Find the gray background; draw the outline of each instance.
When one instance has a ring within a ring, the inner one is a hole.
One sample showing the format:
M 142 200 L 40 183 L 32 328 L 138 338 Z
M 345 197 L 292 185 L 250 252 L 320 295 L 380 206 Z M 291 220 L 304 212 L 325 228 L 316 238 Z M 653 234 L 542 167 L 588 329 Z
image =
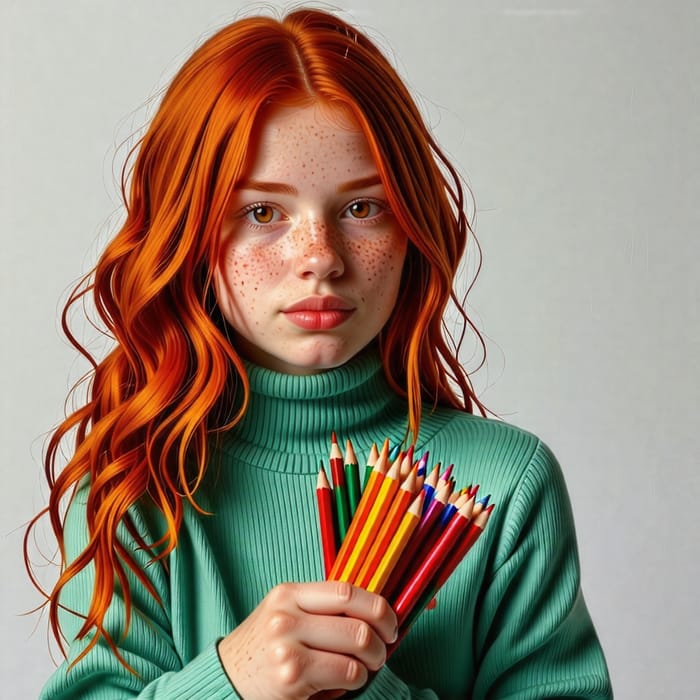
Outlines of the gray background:
M 484 267 L 471 300 L 474 317 L 488 338 L 489 362 L 474 380 L 487 404 L 504 418 L 538 433 L 553 447 L 565 470 L 577 520 L 585 593 L 609 662 L 617 698 L 697 697 L 698 669 L 698 454 L 696 390 L 700 339 L 698 311 L 698 82 L 700 13 L 697 2 L 611 1 L 550 2 L 347 0 L 348 18 L 367 28 L 392 54 L 438 137 L 475 191 L 477 230 L 484 252 Z M 0 231 L 2 238 L 2 482 L 0 515 L 2 642 L 0 681 L 4 697 L 34 697 L 52 667 L 47 648 L 45 619 L 20 614 L 40 601 L 24 575 L 20 554 L 23 524 L 46 501 L 39 460 L 46 433 L 61 415 L 67 389 L 86 369 L 60 335 L 57 316 L 72 282 L 90 267 L 119 220 L 114 179 L 126 151 L 115 147 L 143 123 L 152 110 L 141 107 L 203 37 L 228 21 L 244 5 L 232 0 L 61 2 L 1 0 Z

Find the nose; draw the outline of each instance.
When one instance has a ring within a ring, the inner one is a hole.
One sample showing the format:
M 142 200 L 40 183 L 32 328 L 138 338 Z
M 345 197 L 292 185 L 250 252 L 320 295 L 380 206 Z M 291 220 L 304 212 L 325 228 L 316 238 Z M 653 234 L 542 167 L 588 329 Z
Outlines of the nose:
M 321 218 L 311 216 L 300 222 L 294 234 L 295 246 L 295 272 L 300 277 L 315 277 L 319 279 L 333 278 L 341 276 L 344 271 L 344 264 L 340 246 L 340 240 L 338 234 Z

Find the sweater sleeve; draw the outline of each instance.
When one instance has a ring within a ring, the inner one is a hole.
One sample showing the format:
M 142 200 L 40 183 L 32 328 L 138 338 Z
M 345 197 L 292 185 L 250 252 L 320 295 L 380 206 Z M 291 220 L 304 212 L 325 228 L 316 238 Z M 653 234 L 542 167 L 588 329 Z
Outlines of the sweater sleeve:
M 613 698 L 605 660 L 581 593 L 579 563 L 572 512 L 562 473 L 555 458 L 544 444 L 539 443 L 505 516 L 505 524 L 498 541 L 494 572 L 486 583 L 476 621 L 475 636 L 478 669 L 473 692 L 473 700 L 538 700 L 544 698 L 586 698 L 600 700 Z
M 129 549 L 159 595 L 161 602 L 157 602 L 139 581 L 129 573 L 132 601 L 130 626 L 127 635 L 123 637 L 126 616 L 124 600 L 118 588 L 107 612 L 105 626 L 117 645 L 120 654 L 136 673 L 124 667 L 102 639 L 74 667 L 68 668 L 93 637 L 92 632 L 87 639 L 75 640 L 93 592 L 94 568 L 92 563 L 70 580 L 61 593 L 60 601 L 62 609 L 59 614 L 62 631 L 69 643 L 67 658 L 49 679 L 40 696 L 40 700 L 64 700 L 76 698 L 83 700 L 119 700 L 129 698 L 148 700 L 239 700 L 222 666 L 216 648 L 215 640 L 197 656 L 185 664 L 179 656 L 169 620 L 169 588 L 167 571 L 162 564 L 150 561 L 150 555 L 137 545 L 124 526 L 120 525 L 118 535 L 123 544 Z M 87 545 L 87 530 L 85 514 L 87 488 L 83 488 L 75 496 L 69 509 L 65 529 L 66 556 L 69 561 L 78 556 Z M 141 512 L 133 507 L 131 514 L 134 524 L 147 543 L 155 539 Z

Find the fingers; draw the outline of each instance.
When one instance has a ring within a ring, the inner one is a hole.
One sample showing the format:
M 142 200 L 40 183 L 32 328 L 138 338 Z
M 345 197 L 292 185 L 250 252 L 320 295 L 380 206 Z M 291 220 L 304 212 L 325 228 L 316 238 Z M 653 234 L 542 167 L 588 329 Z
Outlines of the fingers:
M 354 690 L 362 687 L 368 681 L 368 672 L 365 666 L 356 659 L 320 650 L 310 650 L 300 646 L 281 645 L 274 650 L 273 666 L 278 687 L 285 688 L 293 695 L 297 692 L 308 695 L 320 689 L 328 689 L 341 688 L 345 690 Z
M 397 637 L 397 620 L 393 611 L 385 599 L 380 596 L 345 582 L 326 581 L 317 583 L 301 584 L 283 584 L 280 595 L 292 595 L 301 610 L 316 615 L 342 615 L 364 621 L 371 626 L 385 643 L 392 643 Z
M 370 670 L 378 670 L 386 662 L 386 645 L 370 624 L 362 620 L 336 615 L 294 615 L 287 612 L 278 612 L 271 617 L 269 625 L 275 638 L 290 640 L 295 640 L 309 650 L 325 651 L 357 659 L 365 667 Z
M 277 585 L 244 621 L 220 642 L 218 648 L 224 669 L 241 696 L 249 700 L 290 699 L 307 698 L 318 691 L 338 689 L 355 690 L 367 683 L 368 675 L 382 667 L 386 660 L 386 645 L 397 639 L 396 616 L 384 598 L 346 583 L 334 582 Z

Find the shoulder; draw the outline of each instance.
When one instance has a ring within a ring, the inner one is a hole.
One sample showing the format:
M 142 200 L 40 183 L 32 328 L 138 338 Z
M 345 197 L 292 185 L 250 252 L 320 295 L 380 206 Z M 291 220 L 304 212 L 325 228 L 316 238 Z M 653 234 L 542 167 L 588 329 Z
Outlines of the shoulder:
M 489 494 L 501 512 L 512 508 L 519 501 L 526 501 L 547 496 L 563 502 L 562 507 L 566 507 L 568 497 L 561 468 L 552 450 L 535 434 L 508 423 L 469 414 L 451 409 L 440 408 L 425 415 L 421 427 L 419 451 L 430 451 L 430 464 L 440 462 L 445 466 L 453 463 L 457 486 L 468 484 L 481 484 L 480 494 Z
M 550 471 L 559 469 L 558 464 L 552 451 L 537 435 L 514 425 L 497 420 L 468 414 L 454 409 L 439 408 L 434 411 L 424 415 L 421 427 L 421 446 L 431 451 L 431 461 L 439 460 L 444 463 L 455 462 L 455 469 L 462 470 L 462 466 L 475 470 L 477 474 L 498 476 L 498 481 L 518 481 L 527 469 Z

